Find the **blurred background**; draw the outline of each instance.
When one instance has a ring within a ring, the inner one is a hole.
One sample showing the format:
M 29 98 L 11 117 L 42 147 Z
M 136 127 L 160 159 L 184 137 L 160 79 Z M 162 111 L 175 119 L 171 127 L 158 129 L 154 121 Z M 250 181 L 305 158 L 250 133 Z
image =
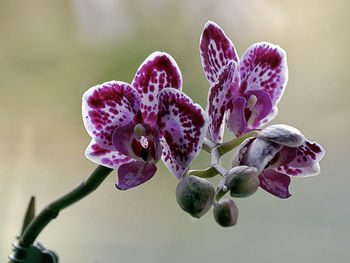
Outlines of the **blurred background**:
M 195 220 L 178 208 L 174 194 L 177 181 L 160 161 L 157 175 L 144 185 L 125 192 L 115 189 L 116 172 L 112 173 L 94 193 L 61 213 L 38 237 L 48 248 L 57 251 L 62 262 L 184 262 L 242 262 L 246 263 L 349 262 L 350 217 L 348 168 L 350 152 L 349 54 L 347 49 L 350 45 L 348 12 L 350 7 L 349 0 L 291 0 L 287 1 L 269 0 L 171 0 L 167 1 L 105 0 L 78 0 L 64 1 L 42 0 L 22 1 L 0 0 L 0 118 L 1 122 L 0 151 L 0 259 L 4 262 L 20 229 L 24 212 L 31 195 L 36 195 L 38 210 L 77 185 L 86 178 L 97 165 L 84 158 L 84 151 L 90 140 L 81 120 L 81 96 L 86 89 L 99 83 L 115 79 L 130 83 L 141 62 L 154 50 L 166 51 L 175 58 L 183 74 L 185 92 L 204 107 L 209 86 L 201 67 L 198 44 L 205 21 L 212 20 L 219 24 L 233 41 L 240 56 L 253 42 L 268 41 L 280 45 L 288 52 L 289 82 L 279 106 L 279 114 L 272 123 L 286 123 L 299 128 L 309 139 L 318 141 L 327 151 L 321 163 L 322 172 L 320 176 L 311 178 L 293 178 L 291 188 L 292 198 L 280 200 L 261 190 L 249 198 L 236 200 L 240 213 L 237 226 L 226 230 L 215 223 L 211 211 L 200 220 Z M 193 168 L 205 168 L 210 158 L 204 151 L 193 163 Z M 225 160 L 225 166 L 230 167 L 230 155 Z

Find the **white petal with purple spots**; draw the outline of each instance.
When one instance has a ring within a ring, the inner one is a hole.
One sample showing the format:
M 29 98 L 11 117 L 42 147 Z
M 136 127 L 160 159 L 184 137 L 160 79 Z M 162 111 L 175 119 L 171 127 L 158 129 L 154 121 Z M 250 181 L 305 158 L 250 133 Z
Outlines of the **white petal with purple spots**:
M 234 61 L 238 62 L 238 57 L 236 52 L 234 46 L 229 38 L 225 34 L 223 30 L 215 23 L 211 21 L 209 21 L 205 24 L 203 32 L 200 38 L 200 52 L 202 64 L 205 74 L 210 84 L 214 84 L 217 80 L 221 71 L 226 64 L 230 61 Z
M 217 143 L 221 143 L 223 138 L 224 128 L 224 117 L 228 103 L 229 105 L 233 99 L 234 92 L 238 89 L 239 85 L 239 74 L 237 69 L 237 65 L 234 61 L 230 61 L 223 69 L 219 77 L 219 80 L 210 88 L 208 96 L 207 110 L 209 118 L 208 137 L 213 141 Z
M 115 130 L 115 129 L 128 123 L 133 119 L 139 110 L 140 106 L 140 100 L 139 95 L 136 90 L 126 83 L 118 81 L 111 81 L 93 87 L 89 89 L 84 93 L 82 101 L 82 112 L 84 124 L 90 136 L 103 148 L 111 150 L 115 150 L 112 141 L 112 136 Z
M 286 54 L 284 50 L 278 46 L 265 42 L 260 43 L 256 43 L 246 50 L 239 64 L 239 68 L 241 75 L 241 92 L 244 93 L 250 90 L 263 90 L 269 94 L 272 102 L 272 106 L 275 106 L 279 101 L 286 87 L 288 76 L 288 71 L 286 59 Z
M 169 158 L 173 158 L 179 167 L 186 168 L 194 158 L 196 158 L 200 151 L 208 125 L 208 118 L 205 112 L 200 105 L 196 104 L 185 94 L 175 89 L 168 88 L 159 93 L 159 111 L 157 123 L 160 131 L 161 136 L 165 139 L 169 149 Z
M 106 149 L 102 147 L 93 140 L 92 140 L 86 149 L 85 154 L 88 159 L 100 165 L 102 165 L 108 167 L 112 169 L 117 169 L 122 165 L 131 162 L 135 161 L 135 160 L 131 158 L 124 155 L 117 151 L 113 151 Z
M 139 93 L 141 97 L 141 110 L 144 121 L 152 124 L 156 122 L 158 111 L 158 101 L 157 94 L 165 88 L 172 88 L 180 90 L 182 89 L 182 75 L 174 59 L 169 54 L 162 52 L 155 52 L 148 56 L 138 70 L 132 83 L 132 85 Z
M 273 169 L 277 171 L 288 175 L 295 176 L 314 176 L 320 173 L 319 161 L 323 158 L 325 152 L 321 145 L 316 142 L 311 142 L 306 140 L 304 144 L 298 147 L 297 146 L 297 151 L 295 159 L 289 163 L 278 167 Z
M 176 178 L 181 179 L 184 173 L 189 167 L 189 165 L 184 166 L 180 166 L 177 162 L 175 157 L 172 152 L 164 137 L 163 136 L 160 140 L 162 147 L 162 159 L 165 165 L 169 170 Z

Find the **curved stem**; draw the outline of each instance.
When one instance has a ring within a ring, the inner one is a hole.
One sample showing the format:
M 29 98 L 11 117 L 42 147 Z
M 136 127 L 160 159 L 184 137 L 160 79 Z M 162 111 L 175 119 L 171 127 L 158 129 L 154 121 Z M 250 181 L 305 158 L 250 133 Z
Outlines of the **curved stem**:
M 113 169 L 109 168 L 99 165 L 89 177 L 87 180 L 82 183 L 77 187 L 70 192 L 53 202 L 48 205 L 35 217 L 25 229 L 21 236 L 20 235 L 19 245 L 23 247 L 30 246 L 41 232 L 48 224 L 52 219 L 56 218 L 61 210 L 69 206 L 83 198 L 95 190 L 104 180 Z

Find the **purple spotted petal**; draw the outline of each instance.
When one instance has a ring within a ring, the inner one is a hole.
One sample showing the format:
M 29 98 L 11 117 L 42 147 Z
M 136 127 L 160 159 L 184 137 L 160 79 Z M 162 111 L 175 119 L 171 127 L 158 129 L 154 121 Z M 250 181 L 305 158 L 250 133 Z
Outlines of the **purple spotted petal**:
M 295 159 L 287 164 L 285 164 L 273 169 L 277 171 L 288 175 L 297 176 L 314 176 L 320 174 L 320 168 L 318 163 L 323 157 L 325 152 L 321 145 L 315 142 L 311 142 L 306 140 L 304 144 L 296 148 L 297 150 Z
M 161 154 L 161 147 L 159 139 L 159 132 L 156 127 L 152 127 L 146 124 L 144 125 L 140 124 L 143 128 L 144 132 L 143 136 L 137 136 L 134 131 L 135 125 L 136 124 L 130 123 L 116 129 L 112 137 L 113 144 L 116 150 L 125 155 L 135 159 L 142 160 L 146 162 L 151 162 L 160 160 Z
M 245 132 L 247 127 L 246 124 L 245 110 L 246 104 L 246 100 L 245 98 L 241 96 L 237 96 L 232 100 L 227 103 L 226 106 L 227 113 L 226 114 L 226 124 L 229 131 L 234 135 L 238 137 L 239 136 Z
M 180 90 L 182 89 L 182 75 L 174 59 L 166 53 L 162 52 L 154 52 L 144 61 L 138 70 L 132 83 L 132 85 L 139 93 L 141 97 L 141 110 L 144 121 L 152 124 L 156 122 L 158 111 L 158 101 L 157 94 L 165 88 L 172 88 Z
M 86 149 L 85 154 L 88 159 L 96 163 L 113 169 L 117 169 L 122 165 L 126 163 L 132 162 L 135 160 L 116 151 L 111 151 L 102 147 L 99 145 L 93 140 L 92 140 Z
M 180 167 L 187 167 L 194 158 L 199 154 L 204 138 L 208 125 L 208 117 L 200 105 L 194 103 L 188 96 L 181 92 L 181 91 L 169 88 L 170 89 L 165 89 L 159 93 L 159 111 L 157 124 L 160 130 L 161 136 L 163 136 L 169 148 L 170 155 Z
M 224 130 L 224 118 L 226 107 L 228 104 L 232 102 L 234 91 L 238 90 L 239 84 L 239 75 L 237 69 L 237 65 L 234 61 L 230 61 L 223 69 L 220 75 L 217 83 L 210 88 L 208 97 L 207 110 L 209 118 L 209 123 L 207 135 L 213 141 L 217 143 L 221 143 L 222 141 Z
M 217 80 L 222 69 L 228 62 L 232 60 L 238 62 L 238 57 L 236 52 L 234 46 L 229 38 L 228 39 L 223 30 L 216 24 L 213 22 L 209 21 L 205 24 L 203 32 L 200 39 L 200 50 L 202 65 L 206 76 L 210 84 L 214 84 Z
M 289 164 L 291 162 L 296 158 L 297 154 L 297 149 L 296 147 L 292 147 L 284 146 L 275 156 L 270 162 L 269 164 L 269 168 L 276 168 L 280 166 Z
M 287 83 L 288 73 L 285 51 L 278 46 L 268 43 L 257 43 L 248 48 L 242 57 L 239 66 L 241 77 L 241 92 L 245 93 L 252 90 L 263 90 L 269 94 L 273 106 L 275 106 L 279 101 L 283 93 Z
M 128 123 L 132 120 L 139 110 L 140 106 L 140 100 L 139 95 L 136 90 L 126 83 L 118 81 L 111 81 L 93 87 L 87 90 L 83 95 L 82 110 L 84 124 L 90 136 L 101 146 L 106 149 L 115 150 L 112 141 L 112 136 L 115 130 L 115 129 Z
M 284 174 L 280 173 L 277 172 L 271 169 L 265 169 L 259 176 L 260 187 L 264 189 L 266 191 L 277 197 L 285 199 L 286 198 L 290 197 L 291 195 L 288 188 L 291 181 L 290 177 Z
M 176 158 L 172 152 L 164 137 L 160 139 L 162 147 L 162 159 L 165 165 L 169 170 L 176 178 L 181 179 L 184 173 L 189 167 L 189 165 L 181 166 L 177 163 Z
M 121 190 L 126 190 L 137 186 L 151 179 L 155 173 L 157 169 L 154 163 L 150 163 L 139 161 L 135 161 L 125 164 L 121 165 L 119 169 L 118 170 L 118 183 L 116 187 Z

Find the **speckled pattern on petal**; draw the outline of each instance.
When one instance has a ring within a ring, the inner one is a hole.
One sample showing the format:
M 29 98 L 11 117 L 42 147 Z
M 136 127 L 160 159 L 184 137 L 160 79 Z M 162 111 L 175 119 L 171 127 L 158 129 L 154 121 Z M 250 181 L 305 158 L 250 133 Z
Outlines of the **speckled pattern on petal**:
M 224 128 L 224 117 L 226 110 L 227 105 L 230 104 L 233 99 L 234 93 L 239 87 L 239 73 L 237 69 L 237 65 L 234 61 L 230 61 L 224 68 L 220 75 L 218 82 L 211 87 L 209 91 L 208 97 L 207 110 L 209 118 L 208 137 L 213 141 L 217 143 L 221 143 L 223 138 Z
M 208 125 L 208 118 L 205 112 L 198 104 L 194 104 L 190 98 L 183 93 L 177 90 L 169 88 L 160 92 L 159 97 L 160 104 L 157 124 L 160 130 L 160 134 L 166 141 L 169 147 L 169 151 L 176 162 L 176 164 L 182 167 L 187 167 L 194 158 L 199 154 L 204 138 Z M 168 157 L 163 155 L 163 160 L 167 160 Z
M 163 136 L 160 140 L 162 147 L 162 159 L 165 165 L 169 170 L 176 178 L 181 179 L 183 174 L 189 168 L 189 164 L 185 166 L 180 166 L 176 161 L 175 157 L 171 151 L 169 146 L 166 141 L 164 137 Z
M 216 24 L 213 22 L 209 21 L 205 24 L 203 32 L 200 38 L 200 52 L 202 64 L 205 74 L 210 84 L 212 84 L 216 82 L 218 78 L 219 74 L 223 68 L 228 62 L 232 60 L 237 62 L 238 58 L 234 46 L 229 38 L 228 39 L 223 30 Z
M 320 168 L 318 163 L 323 157 L 325 152 L 321 145 L 316 142 L 311 142 L 306 140 L 304 144 L 298 147 L 297 146 L 297 151 L 295 159 L 291 162 L 287 164 L 282 165 L 273 169 L 279 172 L 289 175 L 296 176 L 314 176 L 320 174 Z
M 134 161 L 133 159 L 124 155 L 117 151 L 113 151 L 106 149 L 105 149 L 98 144 L 93 140 L 92 140 L 86 149 L 85 154 L 88 159 L 100 165 L 102 165 L 113 169 L 117 169 L 123 164 L 128 163 Z
M 281 48 L 279 46 L 264 42 L 260 43 L 256 43 L 246 50 L 239 64 L 239 69 L 241 73 L 241 92 L 244 93 L 250 90 L 263 90 L 269 94 L 271 99 L 272 105 L 275 106 L 279 101 L 286 87 L 288 76 L 288 71 L 285 51 Z
M 181 73 L 174 59 L 169 54 L 160 52 L 154 52 L 145 60 L 138 70 L 132 83 L 132 85 L 139 93 L 141 97 L 141 110 L 144 121 L 151 124 L 156 122 L 158 110 L 158 101 L 157 94 L 165 88 L 172 88 L 180 90 L 182 89 L 182 78 Z
M 116 128 L 125 125 L 131 121 L 139 110 L 140 106 L 140 100 L 139 95 L 136 90 L 126 83 L 118 81 L 111 81 L 93 87 L 87 90 L 83 95 L 82 110 L 84 124 L 90 136 L 103 148 L 111 150 L 115 150 L 112 141 L 112 136 Z

